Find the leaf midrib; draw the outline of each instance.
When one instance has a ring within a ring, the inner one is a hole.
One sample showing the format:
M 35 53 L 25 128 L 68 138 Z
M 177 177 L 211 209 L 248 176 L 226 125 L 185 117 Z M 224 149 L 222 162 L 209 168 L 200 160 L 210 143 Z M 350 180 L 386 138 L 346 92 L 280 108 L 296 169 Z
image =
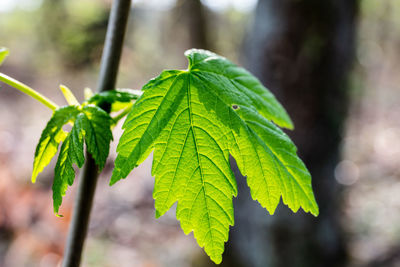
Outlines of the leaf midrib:
M 208 204 L 207 201 L 205 184 L 203 176 L 203 172 L 200 160 L 199 152 L 197 146 L 197 141 L 193 123 L 192 112 L 191 98 L 190 81 L 191 76 L 190 73 L 187 76 L 187 98 L 189 110 L 189 114 L 190 128 L 192 131 L 197 159 L 199 166 L 200 175 L 202 183 L 202 187 L 200 191 L 203 191 L 203 194 L 205 202 L 207 214 L 209 232 L 210 232 L 212 242 L 211 243 L 212 250 L 214 253 L 214 239 L 211 226 L 210 216 L 210 212 L 208 208 Z M 193 204 L 190 210 L 189 217 L 191 217 L 191 213 L 193 209 Z M 194 199 L 193 203 L 196 201 Z M 196 198 L 197 200 L 197 195 Z

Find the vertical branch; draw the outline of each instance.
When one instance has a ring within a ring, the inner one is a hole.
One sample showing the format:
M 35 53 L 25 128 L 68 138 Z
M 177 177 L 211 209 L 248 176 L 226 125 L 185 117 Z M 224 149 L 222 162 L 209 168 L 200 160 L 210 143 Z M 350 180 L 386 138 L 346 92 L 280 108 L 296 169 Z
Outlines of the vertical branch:
M 80 265 L 81 257 L 84 243 L 90 218 L 90 214 L 92 206 L 99 171 L 91 155 L 86 152 L 86 160 L 79 183 L 77 194 L 74 206 L 74 210 L 67 239 L 67 243 L 65 249 L 63 267 L 75 267 Z M 114 89 L 116 81 L 126 28 L 130 10 L 131 0 L 114 0 L 110 15 L 102 58 L 97 90 L 100 92 Z M 102 108 L 109 112 L 111 106 L 101 105 Z
M 97 89 L 99 92 L 104 91 L 111 90 L 115 89 L 116 80 L 118 71 L 119 63 L 122 51 L 127 22 L 129 15 L 131 1 L 127 0 L 114 0 L 112 8 L 110 15 L 104 49 L 103 51 Z
M 200 0 L 183 0 L 181 6 L 181 11 L 184 18 L 184 23 L 187 24 L 187 28 L 189 39 L 189 48 L 193 48 L 210 49 L 210 43 L 208 38 L 207 29 L 207 20 L 205 7 L 203 5 Z

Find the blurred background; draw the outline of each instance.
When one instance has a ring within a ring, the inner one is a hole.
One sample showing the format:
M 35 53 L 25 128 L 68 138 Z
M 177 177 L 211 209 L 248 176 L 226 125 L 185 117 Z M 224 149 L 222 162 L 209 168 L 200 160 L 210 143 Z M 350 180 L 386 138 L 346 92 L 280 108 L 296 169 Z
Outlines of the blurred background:
M 117 86 L 138 89 L 164 69 L 187 68 L 184 50 L 194 47 L 212 50 L 249 69 L 275 94 L 293 118 L 296 128 L 290 135 L 298 147 L 300 155 L 312 173 L 313 186 L 321 214 L 316 218 L 301 211 L 294 215 L 281 203 L 275 215 L 271 216 L 251 199 L 243 178 L 232 163 L 238 180 L 239 196 L 235 200 L 235 226 L 231 228 L 222 266 L 278 267 L 349 266 L 400 266 L 400 173 L 397 168 L 400 164 L 400 2 L 396 0 L 296 0 L 134 0 L 132 8 Z M 50 110 L 19 92 L 1 84 L 0 95 L 0 266 L 9 267 L 31 266 L 50 267 L 60 264 L 77 183 L 68 190 L 60 212 L 65 217 L 59 218 L 53 214 L 51 191 L 54 162 L 40 175 L 35 185 L 30 182 L 34 151 L 42 130 L 51 115 Z M 8 47 L 12 51 L 0 71 L 28 84 L 61 105 L 66 104 L 58 88 L 60 83 L 67 85 L 83 101 L 83 87 L 95 88 L 111 0 L 0 0 L 0 46 Z M 174 209 L 159 219 L 155 219 L 152 195 L 153 179 L 150 174 L 151 157 L 133 171 L 129 177 L 110 188 L 108 184 L 115 156 L 116 141 L 112 144 L 110 159 L 99 180 L 82 266 L 144 266 L 149 267 L 166 266 L 189 267 L 214 266 L 194 240 L 193 235 L 185 236 L 176 221 Z M 117 141 L 122 130 L 120 124 L 113 132 Z

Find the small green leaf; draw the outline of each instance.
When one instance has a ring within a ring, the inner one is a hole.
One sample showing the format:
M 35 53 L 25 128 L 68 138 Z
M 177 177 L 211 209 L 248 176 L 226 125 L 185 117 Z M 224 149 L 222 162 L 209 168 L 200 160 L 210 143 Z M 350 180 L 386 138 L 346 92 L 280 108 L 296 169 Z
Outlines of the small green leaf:
M 56 165 L 53 186 L 53 192 L 54 210 L 57 215 L 62 201 L 62 197 L 65 195 L 68 185 L 72 185 L 75 177 L 74 164 L 81 168 L 84 162 L 83 143 L 85 142 L 88 151 L 93 157 L 100 171 L 102 170 L 108 156 L 110 143 L 113 137 L 110 128 L 112 120 L 108 113 L 96 106 L 92 105 L 86 105 L 82 107 L 73 106 L 77 111 L 73 119 L 74 125 L 63 143 L 58 160 Z
M 5 59 L 8 55 L 9 54 L 9 50 L 7 49 L 8 48 L 0 47 L 0 66 L 4 61 Z
M 112 112 L 116 112 L 128 106 L 132 100 L 135 100 L 139 98 L 142 94 L 142 92 L 138 90 L 128 89 L 115 89 L 117 90 L 112 90 L 99 93 L 96 94 L 87 100 L 88 103 L 97 105 L 102 102 L 105 102 L 113 105 L 111 110 Z
M 32 178 L 32 182 L 34 183 L 38 174 L 48 165 L 56 153 L 58 148 L 59 143 L 63 141 L 66 138 L 67 134 L 62 128 L 65 124 L 72 120 L 74 120 L 79 111 L 73 106 L 66 106 L 68 107 L 63 107 L 55 111 L 52 117 L 48 123 L 43 131 L 40 139 L 36 149 L 33 167 Z
M 281 198 L 295 212 L 301 207 L 307 212 L 318 215 L 318 208 L 312 191 L 310 174 L 296 154 L 296 147 L 287 136 L 272 121 L 282 127 L 293 128 L 292 122 L 284 109 L 270 92 L 250 73 L 216 54 L 202 50 L 190 50 L 185 53 L 189 60 L 189 67 L 187 71 L 165 71 L 158 77 L 150 81 L 143 89 L 143 95 L 136 101 L 123 126 L 124 131 L 117 149 L 118 154 L 110 185 L 124 178 L 154 150 L 152 173 L 155 177 L 155 184 L 153 193 L 157 217 L 163 215 L 174 203 L 178 201 L 176 214 L 186 235 L 192 231 L 199 245 L 203 247 L 212 260 L 217 263 L 221 263 L 224 244 L 228 239 L 229 226 L 234 224 L 232 197 L 237 195 L 236 181 L 230 168 L 229 154 L 235 158 L 241 172 L 245 175 L 253 197 L 272 214 L 275 210 Z
M 49 164 L 52 158 L 56 153 L 60 142 L 63 142 L 59 156 L 55 168 L 55 175 L 53 185 L 53 192 L 54 210 L 57 216 L 64 195 L 67 189 L 68 185 L 72 185 L 75 177 L 74 164 L 81 168 L 84 162 L 84 141 L 86 144 L 87 150 L 93 157 L 100 171 L 104 166 L 109 152 L 109 148 L 112 138 L 111 126 L 112 120 L 108 113 L 96 106 L 87 104 L 83 106 L 76 105 L 64 107 L 57 109 L 43 131 L 38 145 L 37 145 L 32 176 L 32 181 L 35 182 L 38 173 L 42 171 L 45 166 Z M 62 128 L 67 123 L 74 125 L 69 133 L 65 132 Z
M 89 152 L 93 157 L 100 170 L 104 167 L 106 160 L 108 156 L 110 143 L 113 138 L 112 133 L 110 128 L 112 120 L 108 113 L 96 106 L 92 105 L 88 105 L 83 107 L 82 111 L 84 115 L 83 122 L 82 120 L 86 146 Z
M 77 117 L 71 131 L 63 142 L 55 169 L 55 174 L 53 184 L 53 200 L 54 212 L 58 215 L 59 208 L 62 202 L 62 197 L 65 195 L 68 185 L 71 186 L 73 184 L 75 177 L 75 172 L 73 166 L 75 163 L 80 169 L 83 165 L 84 161 L 83 138 L 83 121 L 85 117 L 81 112 Z

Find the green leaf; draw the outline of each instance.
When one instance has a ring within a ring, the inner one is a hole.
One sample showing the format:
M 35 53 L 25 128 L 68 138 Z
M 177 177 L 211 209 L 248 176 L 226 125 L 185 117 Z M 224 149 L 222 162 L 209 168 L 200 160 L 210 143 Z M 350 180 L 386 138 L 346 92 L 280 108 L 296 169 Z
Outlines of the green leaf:
M 55 175 L 53 185 L 53 200 L 55 213 L 58 214 L 59 208 L 62 202 L 62 197 L 66 194 L 67 187 L 72 185 L 75 177 L 75 172 L 73 166 L 74 163 L 80 168 L 82 167 L 84 162 L 83 143 L 85 141 L 88 152 L 92 155 L 95 161 L 98 166 L 99 170 L 103 169 L 108 156 L 110 143 L 113 137 L 110 129 L 112 118 L 103 110 L 97 106 L 87 105 L 82 108 L 79 108 L 75 118 L 74 125 L 63 143 L 55 170 Z
M 87 105 L 81 106 L 75 105 L 73 106 L 68 106 L 57 109 L 43 131 L 38 145 L 37 145 L 32 176 L 32 181 L 35 182 L 37 176 L 50 162 L 56 153 L 60 142 L 63 142 L 55 169 L 55 175 L 53 185 L 53 190 L 54 210 L 57 215 L 68 185 L 72 185 L 75 177 L 74 164 L 81 168 L 84 162 L 84 152 L 83 144 L 86 143 L 87 150 L 93 157 L 100 171 L 104 166 L 109 152 L 109 148 L 112 138 L 111 126 L 112 120 L 108 113 L 96 106 L 92 105 Z M 68 133 L 61 128 L 68 123 L 73 124 L 72 130 Z
M 230 168 L 229 154 L 235 158 L 242 173 L 247 176 L 247 182 L 250 188 L 252 197 L 273 214 L 281 198 L 295 212 L 301 207 L 307 212 L 318 215 L 318 208 L 312 191 L 310 174 L 296 154 L 296 147 L 286 135 L 272 121 L 282 127 L 293 128 L 293 124 L 286 112 L 271 93 L 253 76 L 248 72 L 216 54 L 202 50 L 190 50 L 185 53 L 189 60 L 189 68 L 185 71 L 165 71 L 158 77 L 150 81 L 143 89 L 144 93 L 136 102 L 123 125 L 124 131 L 117 149 L 118 154 L 110 185 L 124 178 L 154 150 L 152 173 L 155 177 L 155 184 L 153 193 L 157 217 L 163 215 L 174 203 L 178 201 L 176 214 L 186 235 L 192 231 L 199 245 L 203 247 L 212 260 L 217 263 L 221 263 L 224 244 L 228 239 L 229 226 L 234 224 L 232 197 L 237 195 L 236 181 Z
M 208 51 L 188 50 L 185 54 L 189 60 L 189 67 L 191 71 L 201 76 L 203 75 L 211 81 L 218 81 L 220 85 L 221 83 L 230 87 L 229 91 L 235 95 L 245 95 L 246 97 L 241 101 L 247 106 L 252 106 L 256 108 L 258 112 L 266 118 L 273 121 L 279 126 L 290 129 L 294 128 L 293 123 L 284 109 L 271 92 L 261 84 L 259 80 L 246 70 L 232 63 L 225 58 Z M 233 92 L 235 88 L 237 92 Z
M 112 90 L 98 93 L 94 95 L 87 100 L 88 103 L 97 105 L 103 102 L 104 102 L 108 103 L 113 105 L 111 110 L 112 112 L 116 112 L 124 108 L 128 105 L 129 105 L 132 100 L 135 100 L 139 98 L 142 94 L 142 92 L 138 90 L 128 89 L 115 89 L 117 90 Z
M 9 54 L 9 50 L 7 49 L 8 48 L 0 47 L 0 66 L 4 61 L 5 59 L 8 55 Z
M 62 197 L 65 195 L 68 185 L 70 186 L 74 183 L 75 173 L 73 166 L 75 163 L 80 169 L 83 165 L 84 161 L 83 138 L 83 132 L 84 116 L 81 112 L 77 117 L 71 131 L 66 138 L 61 147 L 60 153 L 55 169 L 55 173 L 52 190 L 53 190 L 53 203 L 54 211 L 58 216 L 59 208 L 62 202 Z
M 32 178 L 32 182 L 34 183 L 38 174 L 48 165 L 56 153 L 60 142 L 64 141 L 67 135 L 67 133 L 61 128 L 68 122 L 75 119 L 79 111 L 73 106 L 66 106 L 68 107 L 63 107 L 55 111 L 52 117 L 48 123 L 43 131 L 40 139 L 36 149 L 33 167 Z
M 108 156 L 110 143 L 113 138 L 110 126 L 112 121 L 110 116 L 105 111 L 98 107 L 93 105 L 88 105 L 83 107 L 82 111 L 84 115 L 82 120 L 86 146 L 89 152 L 93 157 L 100 170 L 104 167 L 106 160 Z

